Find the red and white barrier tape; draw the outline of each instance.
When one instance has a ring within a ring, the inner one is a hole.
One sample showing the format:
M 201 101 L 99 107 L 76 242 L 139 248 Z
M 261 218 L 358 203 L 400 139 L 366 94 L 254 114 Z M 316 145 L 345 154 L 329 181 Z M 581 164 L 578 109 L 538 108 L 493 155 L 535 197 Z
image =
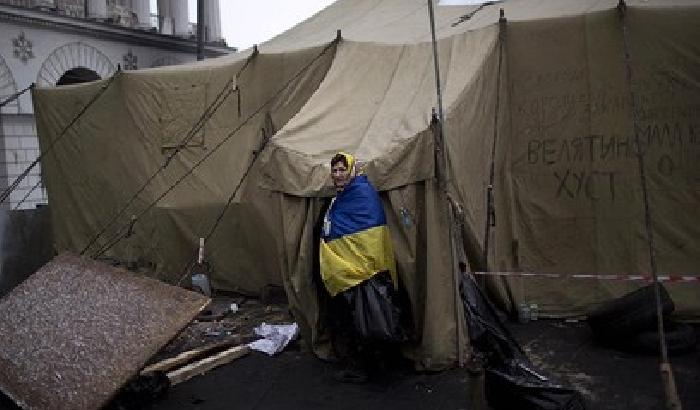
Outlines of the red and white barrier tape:
M 491 276 L 524 277 L 537 277 L 575 279 L 609 280 L 626 281 L 641 281 L 650 282 L 653 280 L 652 275 L 646 274 L 573 274 L 551 273 L 525 272 L 472 272 L 476 275 Z M 690 282 L 700 282 L 700 276 L 680 275 L 658 275 L 658 280 L 662 282 L 677 283 L 681 282 L 685 283 Z

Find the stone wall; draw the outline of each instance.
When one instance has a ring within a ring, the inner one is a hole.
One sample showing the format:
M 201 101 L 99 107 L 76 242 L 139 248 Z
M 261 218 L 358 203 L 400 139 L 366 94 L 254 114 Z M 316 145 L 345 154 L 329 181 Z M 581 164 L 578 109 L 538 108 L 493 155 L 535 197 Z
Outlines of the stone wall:
M 4 114 L 0 116 L 2 143 L 0 151 L 0 188 L 3 190 L 11 184 L 40 154 L 34 118 L 33 114 L 13 115 Z M 40 182 L 41 178 L 40 163 L 22 180 L 18 187 L 10 195 L 9 200 L 0 204 L 0 209 L 33 209 L 38 205 L 47 203 L 46 191 Z

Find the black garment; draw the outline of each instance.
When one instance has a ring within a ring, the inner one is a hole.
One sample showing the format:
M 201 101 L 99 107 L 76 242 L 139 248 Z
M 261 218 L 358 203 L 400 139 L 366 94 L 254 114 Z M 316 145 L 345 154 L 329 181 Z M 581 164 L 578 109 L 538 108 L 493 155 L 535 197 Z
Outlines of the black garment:
M 338 377 L 339 380 L 354 383 L 385 370 L 387 360 L 399 354 L 400 350 L 397 342 L 381 340 L 374 340 L 366 338 L 358 328 L 355 316 L 359 314 L 355 303 L 358 287 L 363 285 L 364 283 L 340 293 L 334 297 L 330 298 L 328 308 L 328 323 L 335 354 L 341 361 L 343 369 L 340 374 L 349 374 L 348 380 L 343 380 L 344 376 Z M 390 282 L 390 276 L 388 272 L 380 272 L 373 276 L 375 280 L 380 278 Z

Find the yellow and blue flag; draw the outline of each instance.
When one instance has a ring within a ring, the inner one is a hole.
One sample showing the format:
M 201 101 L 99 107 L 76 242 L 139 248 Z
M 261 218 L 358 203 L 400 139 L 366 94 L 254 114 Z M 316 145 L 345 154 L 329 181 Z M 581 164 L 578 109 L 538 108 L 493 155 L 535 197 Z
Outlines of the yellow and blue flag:
M 361 283 L 379 272 L 388 270 L 396 287 L 396 267 L 391 239 L 381 201 L 377 192 L 364 174 L 354 178 L 334 199 L 326 216 L 320 244 L 320 264 L 321 276 L 328 291 L 333 296 Z

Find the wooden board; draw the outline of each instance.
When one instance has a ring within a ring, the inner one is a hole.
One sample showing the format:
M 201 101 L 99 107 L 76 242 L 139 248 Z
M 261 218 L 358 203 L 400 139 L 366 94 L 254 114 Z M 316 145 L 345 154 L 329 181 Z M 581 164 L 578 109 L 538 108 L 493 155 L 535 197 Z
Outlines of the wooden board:
M 223 347 L 230 347 L 234 344 L 239 344 L 233 341 L 226 341 L 208 345 L 180 353 L 176 356 L 169 358 L 145 367 L 140 373 L 143 374 L 159 371 L 163 371 L 164 372 L 184 365 L 198 357 L 205 355 L 207 353 Z
M 250 352 L 250 347 L 246 345 L 242 345 L 231 348 L 178 369 L 167 373 L 167 377 L 168 377 L 172 386 L 188 380 L 193 377 L 204 373 L 214 368 L 225 364 L 245 355 Z
M 172 338 L 209 302 L 201 295 L 98 262 L 81 258 L 70 254 L 63 254 L 44 266 L 0 301 L 0 389 L 24 409 L 98 409 L 105 405 L 120 387 L 142 367 L 148 359 Z

